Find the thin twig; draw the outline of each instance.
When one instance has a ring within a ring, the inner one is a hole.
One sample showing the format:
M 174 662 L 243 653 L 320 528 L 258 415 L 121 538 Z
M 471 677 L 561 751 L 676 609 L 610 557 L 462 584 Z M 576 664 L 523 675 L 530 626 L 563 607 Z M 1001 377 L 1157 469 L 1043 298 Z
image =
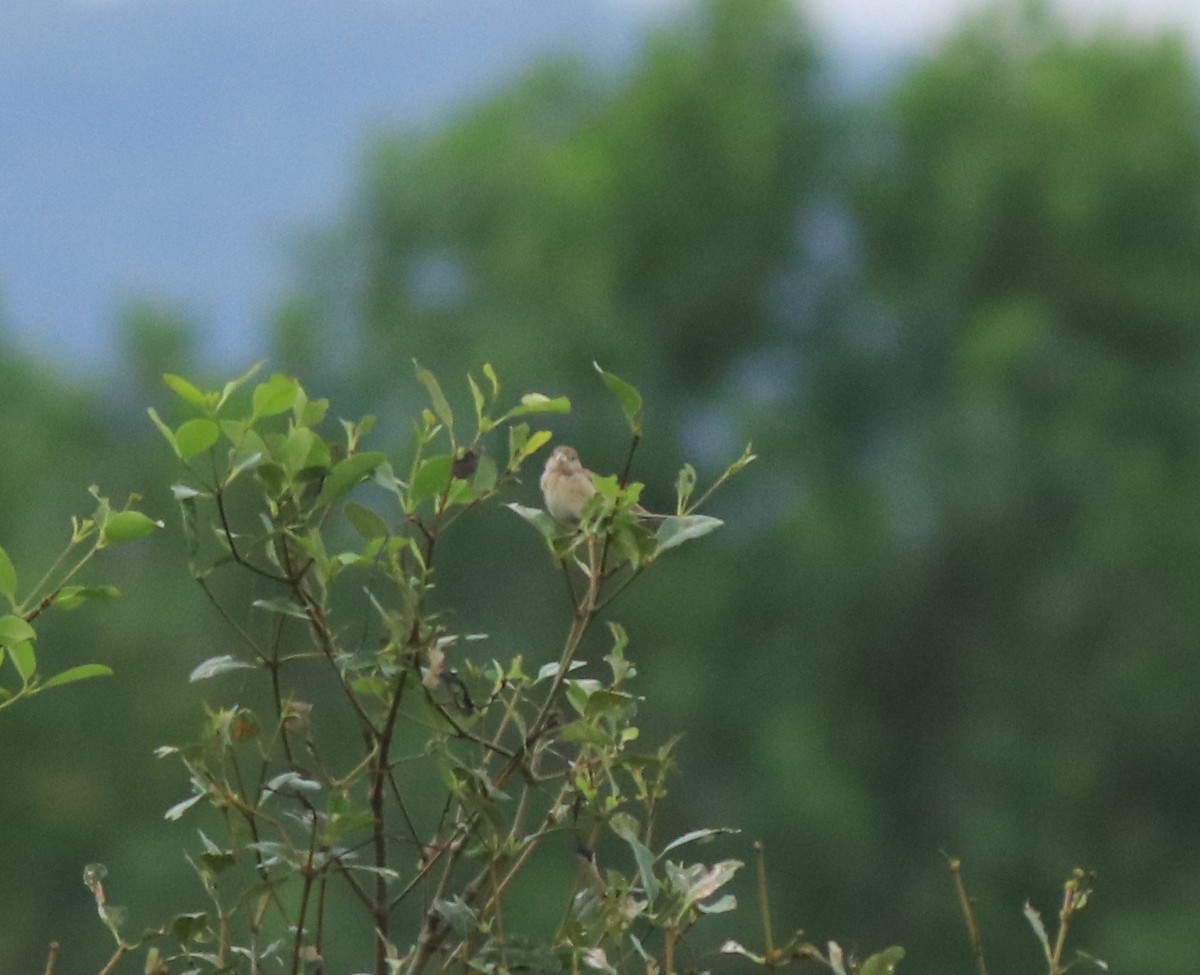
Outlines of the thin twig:
M 47 959 L 44 971 L 44 975 L 53 975 L 54 970 L 60 946 L 58 941 L 52 941 L 49 946 Z
M 957 897 L 968 933 L 971 949 L 975 962 L 977 975 L 988 975 L 982 946 L 980 929 L 973 904 L 966 890 L 961 871 L 961 860 L 943 853 L 954 883 Z
M 468 832 L 452 837 L 443 873 L 426 909 L 417 942 L 406 970 L 406 975 L 418 975 L 442 941 L 446 923 L 434 908 L 445 896 L 452 875 L 466 846 L 473 824 L 467 824 Z M 464 901 L 468 898 L 464 890 Z
M 394 689 L 386 718 L 377 735 L 378 754 L 370 773 L 369 802 L 372 818 L 372 837 L 373 861 L 376 871 L 372 913 L 376 932 L 376 971 L 381 975 L 386 972 L 386 963 L 391 909 L 387 885 L 388 850 L 386 826 L 385 789 L 390 777 L 389 750 L 394 739 L 395 727 L 409 672 L 407 668 L 401 672 Z
M 104 967 L 97 975 L 110 975 L 115 969 L 117 965 L 126 953 L 127 947 L 123 944 L 118 946 L 116 950 Z
M 769 961 L 774 959 L 775 952 L 766 878 L 765 859 L 765 847 L 761 841 L 756 841 L 753 845 L 756 858 L 758 896 L 760 913 L 764 932 L 764 954 Z
M 230 555 L 236 563 L 257 575 L 275 582 L 287 585 L 291 584 L 293 580 L 264 569 L 249 561 L 239 552 L 234 540 L 234 533 L 229 523 L 224 503 L 224 491 L 218 490 L 213 494 L 221 524 L 222 534 L 228 546 Z
M 301 869 L 302 883 L 300 899 L 297 911 L 292 957 L 293 975 L 297 975 L 301 970 L 300 966 L 301 954 L 305 939 L 305 931 L 313 885 L 317 875 L 314 865 L 318 844 L 318 837 L 320 829 L 320 818 L 312 815 L 308 846 L 303 867 Z
M 474 742 L 488 751 L 497 753 L 507 758 L 514 758 L 516 754 L 513 750 L 489 740 L 461 726 L 448 711 L 445 706 L 433 700 L 432 696 L 427 693 L 427 699 L 429 703 L 453 729 L 456 737 Z
M 22 615 L 26 622 L 32 622 L 52 604 L 65 585 L 76 575 L 99 550 L 97 542 L 59 579 L 53 589 L 38 602 L 34 609 Z M 51 572 L 60 565 L 72 546 L 69 546 L 55 562 Z M 36 593 L 49 579 L 49 573 L 46 578 L 42 580 L 31 594 Z

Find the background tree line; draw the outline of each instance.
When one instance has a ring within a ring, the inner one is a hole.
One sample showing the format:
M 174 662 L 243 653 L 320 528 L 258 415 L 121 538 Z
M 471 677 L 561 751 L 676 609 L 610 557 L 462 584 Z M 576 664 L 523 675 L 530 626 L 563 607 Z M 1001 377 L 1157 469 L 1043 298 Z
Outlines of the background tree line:
M 623 611 L 663 733 L 685 730 L 671 825 L 730 822 L 767 842 L 776 913 L 817 937 L 906 946 L 914 970 L 965 969 L 970 960 L 939 850 L 963 856 L 997 971 L 1037 958 L 1019 907 L 1029 897 L 1051 906 L 1061 877 L 1077 864 L 1099 871 L 1098 905 L 1080 921 L 1079 942 L 1115 964 L 1168 971 L 1192 956 L 1200 869 L 1192 812 L 1199 795 L 1200 610 L 1192 592 L 1200 555 L 1200 276 L 1200 96 L 1195 65 L 1180 39 L 1074 33 L 1046 6 L 1001 6 L 970 22 L 884 85 L 852 100 L 835 91 L 804 20 L 786 0 L 709 0 L 652 36 L 620 74 L 600 76 L 571 61 L 545 62 L 431 132 L 381 135 L 364 157 L 354 204 L 337 225 L 313 234 L 270 324 L 274 364 L 348 410 L 380 415 L 379 439 L 401 453 L 409 434 L 400 421 L 419 400 L 411 358 L 448 377 L 489 360 L 512 386 L 569 394 L 576 407 L 556 431 L 600 471 L 620 465 L 611 405 L 594 385 L 593 359 L 629 378 L 647 395 L 648 429 L 636 466 L 650 505 L 667 503 L 684 456 L 714 465 L 751 439 L 762 461 L 714 505 L 730 527 L 631 596 Z M 226 637 L 182 569 L 174 530 L 132 550 L 119 570 L 127 597 L 95 619 L 77 613 L 48 628 L 42 651 L 112 664 L 117 678 L 74 688 L 5 716 L 0 964 L 15 972 L 56 936 L 82 954 L 106 939 L 79 878 L 82 864 L 101 859 L 134 914 L 195 901 L 180 870 L 183 835 L 160 818 L 185 784 L 150 756 L 154 744 L 188 739 L 199 721 L 185 675 Z M 166 400 L 156 376 L 193 367 L 195 325 L 148 306 L 125 316 L 122 372 L 76 383 L 8 350 L 0 359 L 7 422 L 0 428 L 0 539 L 15 559 L 34 560 L 96 481 L 108 495 L 151 491 L 143 507 L 169 519 L 171 470 L 143 408 Z M 496 516 L 472 526 L 473 571 L 440 583 L 501 640 L 537 656 L 540 553 Z

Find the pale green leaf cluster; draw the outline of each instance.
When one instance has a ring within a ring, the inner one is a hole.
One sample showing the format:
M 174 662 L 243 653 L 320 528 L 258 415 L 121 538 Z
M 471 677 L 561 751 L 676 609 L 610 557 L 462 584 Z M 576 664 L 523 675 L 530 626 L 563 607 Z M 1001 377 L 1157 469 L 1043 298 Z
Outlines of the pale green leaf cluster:
M 162 524 L 134 507 L 138 499 L 131 497 L 124 507 L 117 509 L 94 487 L 90 489 L 96 506 L 91 517 L 72 517 L 70 539 L 53 564 L 32 586 L 22 590 L 17 568 L 6 551 L 0 546 L 0 600 L 4 610 L 0 620 L 0 710 L 48 689 L 112 673 L 110 667 L 94 663 L 76 664 L 45 676 L 42 672 L 35 623 L 45 612 L 77 608 L 86 602 L 110 599 L 119 594 L 114 586 L 101 584 L 79 584 L 74 581 L 100 551 L 145 537 Z

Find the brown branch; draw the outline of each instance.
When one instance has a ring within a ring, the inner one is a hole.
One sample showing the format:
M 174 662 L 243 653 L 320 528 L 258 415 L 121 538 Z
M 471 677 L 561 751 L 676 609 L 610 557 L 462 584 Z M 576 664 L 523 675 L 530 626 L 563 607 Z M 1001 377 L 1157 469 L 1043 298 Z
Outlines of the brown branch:
M 292 975 L 298 975 L 301 970 L 300 962 L 304 939 L 304 930 L 314 878 L 314 861 L 317 842 L 318 824 L 319 820 L 313 816 L 309 845 L 304 865 L 301 871 L 303 882 L 296 920 L 292 954 Z
M 372 817 L 372 843 L 376 870 L 372 914 L 376 932 L 376 972 L 380 975 L 387 975 L 387 947 L 391 909 L 385 872 L 388 865 L 388 856 L 385 809 L 385 788 L 390 776 L 389 754 L 400 706 L 410 671 L 405 667 L 397 681 L 386 718 L 377 735 L 378 749 L 371 773 L 369 800 Z
M 764 955 L 769 961 L 775 959 L 775 951 L 766 876 L 765 859 L 765 847 L 761 841 L 756 841 L 753 845 L 756 858 L 757 891 L 764 935 Z
M 973 904 L 966 890 L 961 871 L 961 860 L 943 853 L 953 880 L 958 901 L 967 930 L 973 957 L 975 961 L 977 975 L 988 975 L 982 946 L 980 929 Z
M 60 946 L 58 941 L 52 941 L 49 946 L 47 959 L 44 971 L 44 975 L 53 975 L 54 970 Z
M 117 965 L 127 952 L 127 947 L 123 944 L 118 946 L 116 950 L 104 967 L 97 975 L 110 975 L 115 969 Z
M 249 561 L 238 551 L 224 505 L 224 491 L 218 490 L 213 493 L 221 525 L 222 533 L 228 546 L 230 555 L 237 564 L 262 577 L 286 585 L 291 584 L 293 580 L 264 569 Z

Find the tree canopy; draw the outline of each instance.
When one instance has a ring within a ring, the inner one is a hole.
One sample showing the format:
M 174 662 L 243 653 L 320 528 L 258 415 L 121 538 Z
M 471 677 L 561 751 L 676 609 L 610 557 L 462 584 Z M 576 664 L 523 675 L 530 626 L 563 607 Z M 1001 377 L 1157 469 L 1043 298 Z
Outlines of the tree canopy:
M 365 154 L 353 209 L 314 241 L 273 324 L 278 364 L 358 412 L 373 411 L 398 446 L 411 434 L 396 419 L 423 394 L 409 377 L 413 357 L 449 376 L 489 360 L 514 385 L 570 395 L 577 408 L 555 431 L 602 473 L 619 469 L 611 401 L 594 388 L 594 359 L 637 383 L 651 421 L 636 464 L 648 506 L 668 504 L 683 455 L 716 464 L 732 445 L 751 439 L 762 461 L 716 502 L 716 513 L 737 512 L 724 536 L 632 595 L 622 614 L 640 646 L 646 691 L 668 702 L 661 731 L 684 729 L 682 815 L 737 822 L 767 843 L 775 912 L 809 932 L 906 945 L 913 969 L 965 967 L 970 959 L 940 849 L 964 857 L 998 971 L 1037 959 L 1020 905 L 1053 896 L 1059 878 L 1076 865 L 1098 870 L 1101 889 L 1083 941 L 1101 957 L 1150 970 L 1178 969 L 1192 953 L 1198 858 L 1190 812 L 1200 794 L 1197 764 L 1200 614 L 1189 590 L 1200 558 L 1200 330 L 1200 95 L 1195 64 L 1180 39 L 1070 31 L 1049 7 L 1011 3 L 980 14 L 882 87 L 851 101 L 831 87 L 810 29 L 787 0 L 707 0 L 646 40 L 622 71 L 600 75 L 568 60 L 545 62 L 431 131 L 382 134 Z M 90 907 L 76 878 L 100 834 L 143 904 L 161 899 L 177 845 L 159 819 L 180 785 L 149 759 L 150 748 L 188 723 L 175 711 L 173 683 L 213 650 L 203 601 L 182 574 L 163 575 L 173 540 L 164 532 L 121 584 L 153 592 L 161 613 L 127 599 L 97 631 L 73 621 L 58 639 L 117 669 L 110 684 L 71 689 L 82 712 L 57 718 L 36 706 L 4 721 L 13 761 L 0 810 L 6 823 L 40 823 L 0 886 L 0 958 L 14 971 L 67 926 L 82 930 Z M 115 494 L 165 482 L 125 460 L 155 435 L 124 395 L 78 390 L 35 364 L 3 358 L 7 456 L 0 542 L 28 553 L 94 479 Z M 501 526 L 482 518 L 471 528 L 477 568 L 438 581 L 461 604 L 504 618 L 507 639 L 536 649 L 547 639 L 521 607 L 538 596 L 533 550 L 507 548 Z M 130 327 L 129 382 L 160 369 L 162 349 L 187 352 L 175 321 L 144 309 Z

